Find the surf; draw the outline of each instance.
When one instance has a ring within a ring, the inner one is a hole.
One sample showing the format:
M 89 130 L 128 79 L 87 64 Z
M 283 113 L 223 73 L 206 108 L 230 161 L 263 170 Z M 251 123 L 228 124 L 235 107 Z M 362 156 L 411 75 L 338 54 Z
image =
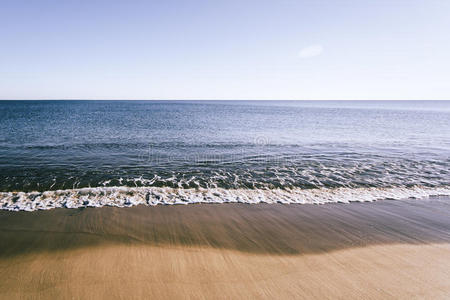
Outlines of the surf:
M 303 189 L 299 188 L 285 189 L 238 189 L 206 188 L 188 189 L 164 187 L 134 187 L 118 186 L 116 187 L 97 187 L 36 192 L 0 192 L 0 209 L 12 211 L 28 211 L 45 210 L 57 208 L 65 208 L 74 209 L 78 208 L 111 206 L 116 207 L 127 207 L 139 205 L 153 206 L 158 205 L 216 204 L 234 203 L 257 204 L 264 203 L 273 204 L 277 203 L 286 204 L 321 204 L 336 203 L 369 202 L 388 199 L 393 200 L 398 200 L 410 198 L 426 198 L 436 196 L 450 196 L 450 186 L 434 187 L 419 186 L 405 187 L 329 188 Z

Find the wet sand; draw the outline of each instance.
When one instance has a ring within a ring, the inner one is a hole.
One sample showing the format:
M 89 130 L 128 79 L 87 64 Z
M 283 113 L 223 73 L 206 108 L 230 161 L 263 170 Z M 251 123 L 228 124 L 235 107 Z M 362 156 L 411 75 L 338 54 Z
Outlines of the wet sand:
M 222 298 L 363 298 L 367 299 L 412 298 L 447 299 L 450 294 L 450 198 L 435 198 L 430 199 L 343 204 L 311 205 L 255 205 L 237 204 L 170 206 L 115 208 L 58 209 L 32 212 L 0 212 L 0 298 L 194 298 L 199 299 Z

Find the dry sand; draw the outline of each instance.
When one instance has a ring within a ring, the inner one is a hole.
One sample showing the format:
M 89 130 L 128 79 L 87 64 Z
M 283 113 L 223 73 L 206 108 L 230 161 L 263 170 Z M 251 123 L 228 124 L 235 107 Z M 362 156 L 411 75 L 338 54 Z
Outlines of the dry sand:
M 80 210 L 60 209 L 32 212 L 0 212 L 0 299 L 55 298 L 61 299 L 136 298 L 187 298 L 200 299 L 223 298 L 333 298 L 382 299 L 391 298 L 450 299 L 450 198 L 438 198 L 430 200 L 380 201 L 375 203 L 331 204 L 321 206 L 309 205 L 249 205 L 241 204 L 170 206 L 119 208 L 91 208 Z

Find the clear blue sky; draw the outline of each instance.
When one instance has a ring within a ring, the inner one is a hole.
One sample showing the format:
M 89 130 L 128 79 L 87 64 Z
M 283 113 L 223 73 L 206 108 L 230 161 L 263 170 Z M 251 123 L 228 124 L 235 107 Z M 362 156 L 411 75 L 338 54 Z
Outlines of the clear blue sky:
M 281 0 L 139 1 L 96 1 L 0 0 L 0 99 L 348 99 L 450 99 L 450 1 L 446 0 L 365 0 L 294 1 Z

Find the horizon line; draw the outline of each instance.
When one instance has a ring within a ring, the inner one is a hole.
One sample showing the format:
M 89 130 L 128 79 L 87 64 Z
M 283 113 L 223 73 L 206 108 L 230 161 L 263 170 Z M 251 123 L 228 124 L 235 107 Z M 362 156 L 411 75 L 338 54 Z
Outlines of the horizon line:
M 0 101 L 450 101 L 450 97 L 449 99 L 224 99 L 177 99 L 173 98 L 167 99 L 108 99 L 104 98 L 100 99 L 86 98 L 62 98 L 40 99 L 27 99 L 23 98 L 21 99 L 0 99 Z

